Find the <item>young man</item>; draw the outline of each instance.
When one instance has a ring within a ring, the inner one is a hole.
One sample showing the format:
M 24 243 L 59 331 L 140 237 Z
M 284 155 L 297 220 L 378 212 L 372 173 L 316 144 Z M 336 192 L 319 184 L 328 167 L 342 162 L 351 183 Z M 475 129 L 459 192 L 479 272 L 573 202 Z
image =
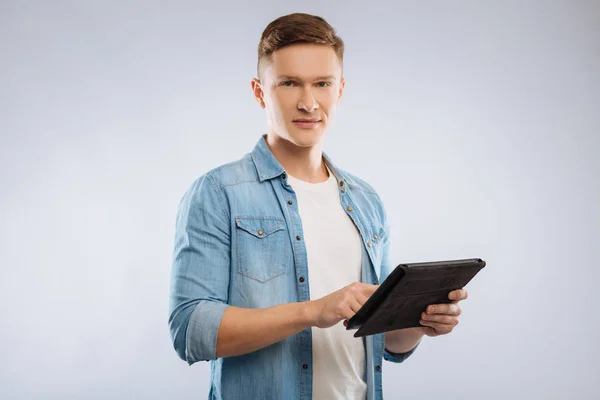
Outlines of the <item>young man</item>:
M 258 78 L 252 80 L 252 89 L 257 102 L 266 112 L 269 132 L 260 138 L 254 150 L 240 160 L 218 167 L 196 180 L 183 197 L 178 210 L 172 278 L 170 329 L 175 349 L 181 358 L 191 364 L 201 360 L 211 361 L 210 399 L 382 399 L 382 359 L 401 363 L 413 352 L 422 337 L 449 333 L 458 322 L 459 301 L 467 297 L 464 290 L 452 292 L 452 304 L 434 305 L 423 316 L 422 327 L 357 338 L 344 326 L 393 269 L 389 254 L 389 225 L 381 200 L 371 186 L 357 177 L 335 166 L 322 150 L 323 138 L 332 122 L 345 85 L 342 77 L 343 43 L 325 19 L 305 14 L 293 14 L 279 18 L 268 25 L 262 35 L 258 51 Z

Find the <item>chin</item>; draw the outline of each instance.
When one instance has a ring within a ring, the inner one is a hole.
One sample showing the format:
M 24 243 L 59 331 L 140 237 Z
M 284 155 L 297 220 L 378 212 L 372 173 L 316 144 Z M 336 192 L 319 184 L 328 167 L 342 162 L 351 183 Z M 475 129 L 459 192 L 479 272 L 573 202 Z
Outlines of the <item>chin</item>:
M 306 130 L 298 129 L 294 127 L 288 133 L 288 140 L 294 144 L 299 147 L 311 147 L 320 143 L 323 139 L 324 133 L 321 129 L 315 130 Z

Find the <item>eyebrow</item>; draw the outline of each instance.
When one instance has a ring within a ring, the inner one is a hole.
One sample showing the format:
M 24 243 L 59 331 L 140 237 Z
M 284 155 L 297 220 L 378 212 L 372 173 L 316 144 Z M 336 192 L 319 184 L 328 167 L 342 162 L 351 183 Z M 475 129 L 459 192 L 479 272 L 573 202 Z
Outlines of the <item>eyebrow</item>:
M 285 75 L 279 75 L 281 76 L 277 76 L 277 80 L 295 80 L 302 81 L 301 77 Z M 316 81 L 331 80 L 336 80 L 337 78 L 338 77 L 331 75 L 327 76 L 316 77 L 314 80 Z

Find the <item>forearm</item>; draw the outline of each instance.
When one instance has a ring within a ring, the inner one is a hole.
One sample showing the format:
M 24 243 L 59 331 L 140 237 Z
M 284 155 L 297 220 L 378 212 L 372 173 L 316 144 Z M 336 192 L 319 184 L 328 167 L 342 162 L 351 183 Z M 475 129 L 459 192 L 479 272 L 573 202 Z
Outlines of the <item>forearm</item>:
M 391 331 L 385 333 L 385 348 L 392 353 L 405 353 L 415 348 L 424 335 L 419 328 L 410 328 L 406 329 L 403 329 Z
M 246 354 L 255 351 L 282 340 L 302 330 L 313 326 L 313 316 L 311 302 L 283 304 L 264 309 L 256 309 L 242 308 L 230 306 L 225 311 L 219 328 L 217 340 L 217 357 L 227 357 Z

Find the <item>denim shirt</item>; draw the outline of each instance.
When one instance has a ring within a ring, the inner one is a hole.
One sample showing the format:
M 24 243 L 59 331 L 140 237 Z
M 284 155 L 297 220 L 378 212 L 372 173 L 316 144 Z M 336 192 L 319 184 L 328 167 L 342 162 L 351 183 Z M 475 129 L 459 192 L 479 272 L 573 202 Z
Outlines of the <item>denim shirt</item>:
M 268 308 L 279 304 L 310 301 L 307 256 L 295 193 L 288 183 L 285 170 L 272 154 L 263 135 L 251 153 L 236 161 L 216 168 L 197 179 L 188 189 L 178 206 L 171 281 L 169 328 L 174 347 L 179 356 L 190 365 L 199 361 L 211 361 L 210 399 L 312 399 L 312 349 L 311 328 L 307 328 L 274 344 L 244 355 L 216 358 L 217 334 L 224 311 L 229 306 L 249 308 Z M 362 180 L 336 167 L 324 152 L 323 157 L 338 182 L 341 205 L 358 229 L 362 240 L 362 282 L 376 284 L 382 282 L 393 269 L 389 256 L 389 226 L 381 200 L 371 186 Z M 393 354 L 384 349 L 384 334 L 377 334 L 363 338 L 366 353 L 365 380 L 367 384 L 367 400 L 382 400 L 382 360 L 402 362 L 413 353 Z

